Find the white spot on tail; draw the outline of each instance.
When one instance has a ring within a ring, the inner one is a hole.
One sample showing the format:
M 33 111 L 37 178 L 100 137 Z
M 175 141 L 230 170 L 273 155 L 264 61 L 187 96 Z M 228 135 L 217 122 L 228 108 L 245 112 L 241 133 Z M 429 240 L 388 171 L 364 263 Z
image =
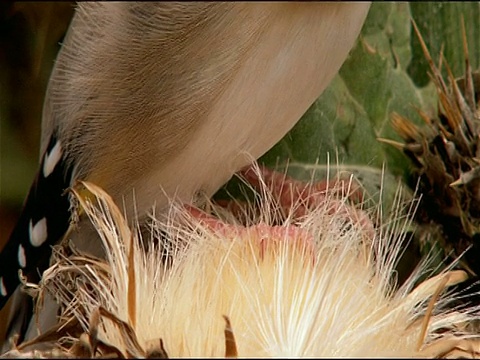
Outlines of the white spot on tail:
M 42 245 L 45 241 L 47 238 L 47 225 L 46 218 L 43 218 L 37 222 L 33 227 L 32 222 L 30 219 L 29 230 L 30 242 L 33 246 L 38 247 Z
M 20 244 L 18 250 L 18 262 L 20 266 L 20 267 L 25 268 L 26 264 L 26 260 L 25 251 L 24 247 Z
M 53 171 L 55 167 L 61 158 L 62 156 L 62 147 L 60 141 L 57 141 L 55 145 L 49 153 L 48 151 L 45 155 L 43 169 L 43 174 L 45 178 L 49 176 Z
M 3 297 L 7 296 L 7 292 L 4 282 L 3 277 L 0 277 L 0 295 L 5 296 Z

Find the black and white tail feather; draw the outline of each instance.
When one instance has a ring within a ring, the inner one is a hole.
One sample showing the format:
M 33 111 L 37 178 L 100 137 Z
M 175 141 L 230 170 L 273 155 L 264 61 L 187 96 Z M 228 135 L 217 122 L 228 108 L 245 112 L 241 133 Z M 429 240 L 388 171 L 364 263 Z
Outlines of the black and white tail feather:
M 40 165 L 38 172 L 26 198 L 22 212 L 19 219 L 6 244 L 0 254 L 0 310 L 4 307 L 6 303 L 20 285 L 26 282 L 31 282 L 35 283 L 39 281 L 43 272 L 49 265 L 52 248 L 63 236 L 69 228 L 71 215 L 70 208 L 70 197 L 66 191 L 70 186 L 72 174 L 72 166 L 65 161 L 61 143 L 56 136 L 52 135 Z M 20 324 L 21 329 L 16 329 L 21 338 L 25 330 L 32 307 L 31 303 L 21 313 L 11 312 L 15 316 L 20 316 L 24 317 L 10 322 L 10 326 Z M 9 328 L 6 332 L 10 333 L 13 329 Z

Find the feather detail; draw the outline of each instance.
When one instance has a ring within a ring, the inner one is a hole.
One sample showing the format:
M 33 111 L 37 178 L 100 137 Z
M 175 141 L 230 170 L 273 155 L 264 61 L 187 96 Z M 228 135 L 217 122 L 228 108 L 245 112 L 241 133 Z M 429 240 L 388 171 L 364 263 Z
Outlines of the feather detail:
M 72 171 L 63 160 L 63 154 L 60 142 L 54 134 L 51 138 L 41 162 L 40 169 L 26 199 L 22 213 L 7 243 L 0 254 L 0 310 L 21 283 L 19 272 L 30 282 L 38 282 L 43 271 L 48 267 L 51 253 L 51 246 L 57 244 L 70 226 L 70 201 L 66 191 L 70 185 Z

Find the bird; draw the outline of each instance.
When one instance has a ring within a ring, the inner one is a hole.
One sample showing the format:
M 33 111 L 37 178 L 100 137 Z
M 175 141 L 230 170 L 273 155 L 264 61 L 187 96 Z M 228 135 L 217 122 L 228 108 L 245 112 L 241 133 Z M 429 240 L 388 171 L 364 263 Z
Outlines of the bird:
M 76 219 L 68 189 L 78 181 L 89 181 L 106 190 L 118 204 L 122 204 L 127 218 L 144 222 L 152 211 L 163 212 L 172 198 L 184 203 L 196 204 L 211 196 L 237 172 L 265 153 L 289 131 L 330 83 L 353 47 L 368 13 L 371 2 L 79 2 L 55 62 L 48 85 L 43 108 L 39 168 L 25 201 L 21 215 L 0 255 L 0 310 L 15 291 L 21 297 L 19 285 L 24 281 L 37 281 L 49 263 L 53 246 L 67 234 L 77 246 L 94 254 L 102 253 L 102 246 L 85 221 Z M 25 305 L 12 305 L 9 321 L 9 332 L 25 333 Z

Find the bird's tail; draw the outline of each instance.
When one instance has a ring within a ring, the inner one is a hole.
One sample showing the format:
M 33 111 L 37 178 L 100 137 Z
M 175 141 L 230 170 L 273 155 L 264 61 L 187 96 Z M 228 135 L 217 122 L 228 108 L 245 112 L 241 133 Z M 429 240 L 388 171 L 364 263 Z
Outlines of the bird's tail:
M 68 229 L 70 222 L 70 204 L 69 197 L 65 190 L 70 186 L 72 169 L 64 159 L 61 143 L 57 140 L 56 136 L 52 136 L 45 153 L 41 161 L 39 169 L 25 201 L 21 215 L 6 244 L 0 253 L 0 310 L 4 307 L 11 296 L 23 281 L 32 282 L 38 282 L 44 270 L 48 267 L 53 245 L 59 241 Z M 21 333 L 25 330 L 24 326 L 17 327 L 19 323 L 26 323 L 24 317 L 32 312 L 22 308 L 32 306 L 31 301 L 28 306 L 22 299 L 12 304 L 8 323 L 6 325 L 8 337 L 14 328 Z M 19 317 L 20 312 L 25 315 Z M 16 298 L 22 298 L 21 294 Z

